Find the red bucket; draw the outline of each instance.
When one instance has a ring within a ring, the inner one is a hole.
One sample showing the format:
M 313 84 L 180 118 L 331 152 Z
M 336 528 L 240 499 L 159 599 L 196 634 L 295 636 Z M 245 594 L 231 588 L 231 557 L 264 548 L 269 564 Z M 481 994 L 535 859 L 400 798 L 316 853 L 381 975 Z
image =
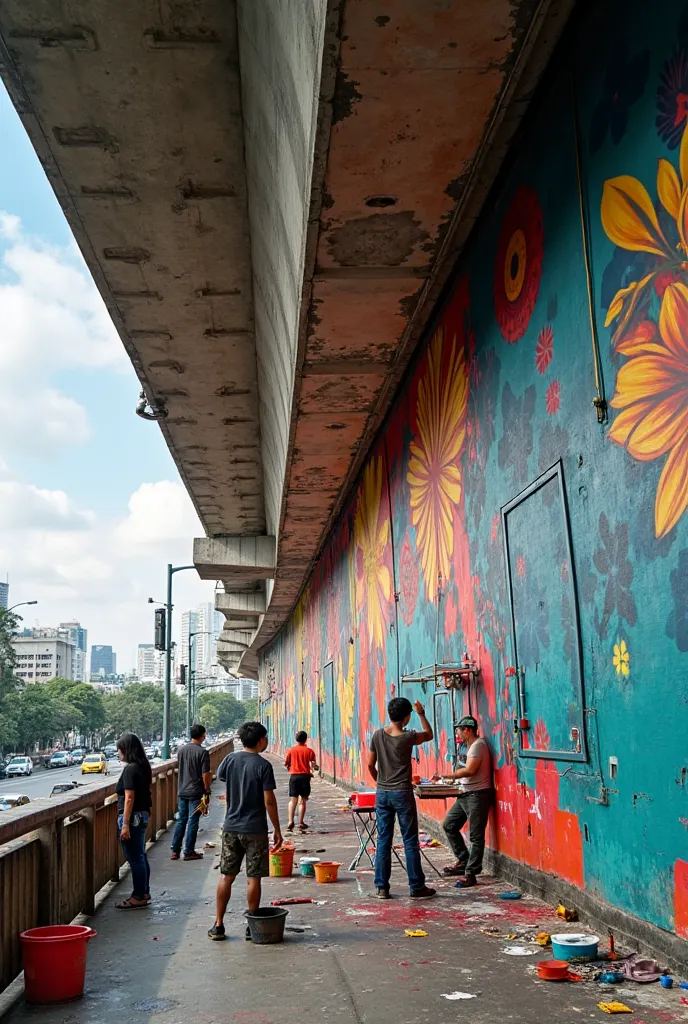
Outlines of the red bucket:
M 28 1003 L 41 1004 L 67 1001 L 82 996 L 84 988 L 88 940 L 96 936 L 96 931 L 89 927 L 73 925 L 58 925 L 28 929 L 21 933 L 25 980 L 25 998 Z

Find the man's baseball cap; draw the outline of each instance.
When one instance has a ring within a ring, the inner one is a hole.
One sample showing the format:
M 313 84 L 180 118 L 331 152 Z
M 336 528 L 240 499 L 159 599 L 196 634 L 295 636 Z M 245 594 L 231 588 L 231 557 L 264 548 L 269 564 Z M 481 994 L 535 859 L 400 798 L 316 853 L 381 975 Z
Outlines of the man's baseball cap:
M 457 724 L 456 728 L 470 728 L 474 730 L 478 730 L 478 723 L 476 719 L 472 716 L 468 715 L 463 717 Z

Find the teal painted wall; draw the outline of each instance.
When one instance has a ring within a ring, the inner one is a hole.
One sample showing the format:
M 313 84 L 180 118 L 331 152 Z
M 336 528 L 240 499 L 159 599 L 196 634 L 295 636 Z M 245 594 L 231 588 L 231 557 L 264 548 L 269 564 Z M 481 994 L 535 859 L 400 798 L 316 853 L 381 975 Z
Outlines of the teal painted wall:
M 370 732 L 384 721 L 386 701 L 397 692 L 434 706 L 437 741 L 423 752 L 418 770 L 426 776 L 453 755 L 452 718 L 471 707 L 494 748 L 498 802 L 489 842 L 512 857 L 596 892 L 613 904 L 688 938 L 688 675 L 688 141 L 681 152 L 688 109 L 688 10 L 668 0 L 599 5 L 575 27 L 532 108 L 523 136 L 457 270 L 455 285 L 367 464 L 364 474 L 290 622 L 262 657 L 262 672 L 274 695 L 265 707 L 274 744 L 283 749 L 297 728 L 307 727 L 327 771 L 350 783 L 365 781 L 365 756 Z M 481 670 L 475 684 L 451 697 L 402 678 L 429 663 L 458 661 L 466 648 Z M 595 363 L 609 404 L 609 420 L 597 423 Z M 592 325 L 583 246 L 583 223 L 588 241 L 592 292 Z M 524 716 L 529 725 L 517 735 L 513 723 Z M 423 809 L 439 816 L 445 809 L 434 803 Z M 526 709 L 518 702 L 521 671 Z

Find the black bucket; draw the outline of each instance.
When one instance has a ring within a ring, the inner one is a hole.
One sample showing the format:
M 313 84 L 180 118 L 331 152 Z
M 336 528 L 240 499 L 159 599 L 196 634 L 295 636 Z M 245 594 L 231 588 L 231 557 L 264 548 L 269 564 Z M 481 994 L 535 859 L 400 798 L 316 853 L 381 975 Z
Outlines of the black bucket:
M 256 944 L 271 944 L 283 942 L 286 918 L 289 912 L 282 907 L 264 907 L 252 912 L 244 912 L 249 928 L 252 942 Z

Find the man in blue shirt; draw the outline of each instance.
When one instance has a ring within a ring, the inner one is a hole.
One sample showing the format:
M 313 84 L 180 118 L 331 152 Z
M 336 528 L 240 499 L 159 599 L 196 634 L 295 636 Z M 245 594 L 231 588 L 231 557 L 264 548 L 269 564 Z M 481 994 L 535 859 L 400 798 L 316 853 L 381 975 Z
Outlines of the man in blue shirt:
M 272 764 L 261 756 L 268 744 L 266 728 L 260 722 L 246 722 L 237 731 L 244 749 L 227 755 L 218 768 L 217 778 L 226 783 L 226 814 L 223 826 L 220 867 L 221 877 L 216 894 L 216 920 L 208 934 L 215 941 L 225 939 L 224 917 L 231 894 L 233 883 L 246 856 L 247 900 L 249 913 L 259 908 L 261 897 L 261 879 L 269 875 L 268 815 L 273 826 L 273 850 L 279 849 L 283 841 L 274 791 L 276 787 Z

